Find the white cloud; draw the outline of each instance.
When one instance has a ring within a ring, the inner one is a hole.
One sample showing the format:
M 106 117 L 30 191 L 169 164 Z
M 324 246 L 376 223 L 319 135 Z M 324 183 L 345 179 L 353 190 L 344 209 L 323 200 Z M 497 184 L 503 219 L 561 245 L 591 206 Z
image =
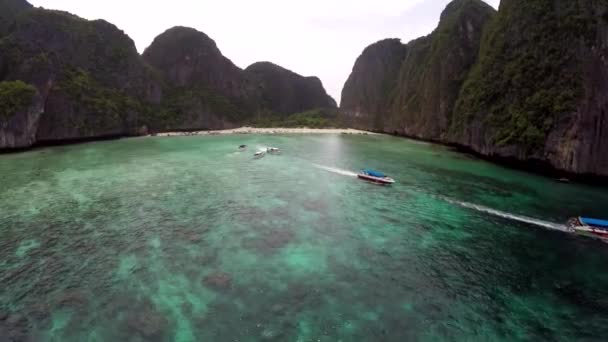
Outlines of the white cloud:
M 31 0 L 32 5 L 64 10 L 88 19 L 104 19 L 116 25 L 132 38 L 141 52 L 151 43 L 154 37 L 171 27 L 177 25 L 193 27 L 207 34 L 216 41 L 224 55 L 243 68 L 256 61 L 271 61 L 306 76 L 315 75 L 320 77 L 329 93 L 339 102 L 341 89 L 351 70 L 354 62 L 365 46 L 383 38 L 396 37 L 406 41 L 428 33 L 436 26 L 441 11 L 449 1 L 445 0 L 324 0 L 293 1 L 281 0 L 225 0 L 221 1 L 199 0 L 176 0 L 168 1 L 134 0 Z M 499 0 L 489 1 L 496 7 Z

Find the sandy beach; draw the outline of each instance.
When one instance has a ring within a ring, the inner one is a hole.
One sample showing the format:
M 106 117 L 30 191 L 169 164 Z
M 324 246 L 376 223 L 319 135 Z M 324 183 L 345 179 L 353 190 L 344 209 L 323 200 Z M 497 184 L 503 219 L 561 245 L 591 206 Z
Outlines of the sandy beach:
M 154 136 L 162 136 L 166 137 L 175 136 L 213 135 L 236 134 L 346 134 L 365 135 L 378 134 L 366 131 L 353 129 L 325 129 L 303 128 L 265 128 L 243 127 L 234 129 L 220 130 L 184 131 L 186 132 L 167 132 L 154 134 Z

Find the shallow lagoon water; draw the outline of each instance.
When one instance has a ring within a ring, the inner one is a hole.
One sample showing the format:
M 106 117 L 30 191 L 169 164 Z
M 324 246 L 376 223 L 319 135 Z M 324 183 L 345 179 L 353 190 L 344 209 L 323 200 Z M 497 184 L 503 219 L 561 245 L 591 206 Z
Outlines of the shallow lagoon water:
M 556 231 L 570 215 L 608 216 L 608 190 L 585 185 L 557 183 L 551 179 L 503 168 L 442 147 L 388 136 L 307 135 L 280 136 L 242 135 L 130 139 L 41 149 L 0 158 L 0 339 L 47 341 L 281 341 L 604 340 L 608 333 L 608 245 Z M 357 180 L 351 172 L 368 167 L 383 170 L 399 182 L 386 188 Z M 281 147 L 283 155 L 252 160 L 254 150 L 267 146 Z M 236 152 L 239 144 L 248 144 L 248 152 Z

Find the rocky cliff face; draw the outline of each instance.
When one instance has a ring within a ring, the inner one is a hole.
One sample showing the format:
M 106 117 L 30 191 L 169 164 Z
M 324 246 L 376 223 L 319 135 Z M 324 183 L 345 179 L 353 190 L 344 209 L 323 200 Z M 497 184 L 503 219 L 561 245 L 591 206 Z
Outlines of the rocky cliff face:
M 349 125 L 358 128 L 383 130 L 383 118 L 388 117 L 392 90 L 395 88 L 401 66 L 407 51 L 406 45 L 402 44 L 399 39 L 385 39 L 367 47 L 356 61 L 352 72 L 342 89 L 341 109 L 345 112 Z
M 255 113 L 268 110 L 261 101 L 262 93 L 252 74 L 243 71 L 223 56 L 213 41 L 204 34 L 193 29 L 178 27 L 169 30 L 159 36 L 143 55 L 139 55 L 132 40 L 115 26 L 102 20 L 88 21 L 65 12 L 36 9 L 23 0 L 5 0 L 0 3 L 0 52 L 0 145 L 0 149 L 26 148 L 36 143 L 47 143 L 96 138 L 145 134 L 150 131 L 181 129 L 218 129 L 232 127 L 253 118 Z M 316 97 L 320 89 L 325 94 L 319 79 L 311 79 L 308 87 L 301 87 L 299 76 L 287 81 L 286 88 L 297 92 L 302 102 L 292 103 L 280 108 L 291 112 L 312 109 L 319 104 Z M 14 94 L 20 95 L 18 103 L 9 101 Z
M 427 139 L 440 139 L 446 130 L 451 116 L 451 111 L 458 95 L 459 89 L 471 67 L 475 63 L 483 28 L 495 11 L 491 7 L 479 0 L 454 0 L 442 13 L 438 28 L 429 35 L 403 45 L 397 40 L 385 40 L 372 45 L 366 49 L 356 62 L 353 71 L 343 90 L 341 109 L 348 116 L 356 118 L 355 122 L 364 123 L 358 127 L 394 133 L 409 135 Z
M 17 15 L 27 10 L 32 8 L 31 4 L 24 0 L 2 0 L 0 3 L 0 38 L 8 33 L 9 29 Z
M 608 125 L 606 121 L 608 80 L 608 2 L 589 0 L 574 1 L 564 0 L 503 0 L 497 15 L 479 0 L 455 0 L 444 11 L 438 28 L 432 34 L 407 44 L 397 83 L 387 92 L 390 96 L 390 109 L 376 112 L 375 125 L 368 126 L 392 133 L 396 133 L 465 146 L 483 155 L 544 163 L 569 172 L 608 175 Z M 352 110 L 353 99 L 348 99 L 349 107 L 342 111 L 347 114 Z
M 43 103 L 40 95 L 36 88 L 21 81 L 0 82 L 0 146 L 5 146 L 11 148 L 17 148 L 32 145 L 35 141 L 35 135 L 40 115 L 43 110 Z
M 261 107 L 267 110 L 285 115 L 301 112 L 316 108 L 336 108 L 336 103 L 326 92 L 320 80 L 316 77 L 304 77 L 284 68 L 269 62 L 257 62 L 246 68 L 246 71 L 254 82 L 257 87 L 261 101 Z
M 250 95 L 252 87 L 243 71 L 231 62 L 228 58 L 224 57 L 214 41 L 205 34 L 194 29 L 185 27 L 174 27 L 159 35 L 145 51 L 143 57 L 145 61 L 159 70 L 168 84 L 177 87 L 204 86 L 225 96 L 235 98 L 245 98 Z
M 124 33 L 105 21 L 87 21 L 64 12 L 32 9 L 18 16 L 12 25 L 10 32 L 0 43 L 1 78 L 6 81 L 20 80 L 35 87 L 43 106 L 34 105 L 38 118 L 30 116 L 26 120 L 16 113 L 9 123 L 14 135 L 22 135 L 22 139 L 15 138 L 16 146 L 6 145 L 0 148 L 30 146 L 33 140 L 28 137 L 35 136 L 35 141 L 52 141 L 135 134 L 139 128 L 137 118 L 141 111 L 141 100 L 153 102 L 159 95 L 159 87 L 154 81 L 151 73 L 141 60 L 132 41 Z
M 576 173 L 588 173 L 608 175 L 608 125 L 605 114 L 608 109 L 608 62 L 608 23 L 607 19 L 608 3 L 599 1 L 559 1 L 537 0 L 524 2 L 504 0 L 497 17 L 489 26 L 480 53 L 480 59 L 463 90 L 454 114 L 454 124 L 450 138 L 483 154 L 546 162 L 556 168 Z
M 194 29 L 183 27 L 174 27 L 159 35 L 145 51 L 143 55 L 144 60 L 160 72 L 165 83 L 165 96 L 162 102 L 163 119 L 157 120 L 160 125 L 159 129 L 219 129 L 233 127 L 252 116 L 256 109 L 257 96 L 254 86 L 242 69 L 233 64 L 228 58 L 224 57 L 214 41 L 205 34 Z
M 448 5 L 441 15 L 438 28 L 428 36 L 414 41 L 408 44 L 408 52 L 401 68 L 394 93 L 390 115 L 384 124 L 387 131 L 414 136 L 425 139 L 442 139 L 448 127 L 451 115 L 459 90 L 471 68 L 476 61 L 482 33 L 485 25 L 496 12 L 493 8 L 479 0 L 455 0 Z

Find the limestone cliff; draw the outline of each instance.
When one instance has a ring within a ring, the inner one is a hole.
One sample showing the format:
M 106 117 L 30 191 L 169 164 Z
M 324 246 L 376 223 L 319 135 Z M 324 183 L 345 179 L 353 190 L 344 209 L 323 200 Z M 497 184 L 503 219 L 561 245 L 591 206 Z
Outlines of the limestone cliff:
M 523 163 L 531 162 L 574 173 L 608 176 L 608 95 L 608 2 L 592 0 L 502 0 L 498 13 L 479 0 L 453 0 L 442 14 L 438 28 L 429 35 L 405 44 L 397 80 L 393 80 L 395 72 L 382 70 L 395 70 L 397 53 L 372 54 L 372 46 L 359 58 L 345 87 L 342 100 L 342 114 L 352 119 L 353 113 L 365 113 L 369 121 L 362 127 L 463 146 L 490 157 L 508 158 Z M 367 78 L 373 81 L 356 83 L 352 80 Z M 376 65 L 391 65 L 392 68 L 382 69 Z
M 485 155 L 538 161 L 569 172 L 608 175 L 608 70 L 608 3 L 604 1 L 534 0 L 525 1 L 503 0 L 497 16 L 489 25 L 480 50 L 480 59 L 463 88 L 456 108 L 449 139 Z
M 438 27 L 429 35 L 403 45 L 394 39 L 379 42 L 366 48 L 355 64 L 353 71 L 343 90 L 341 109 L 347 117 L 354 117 L 354 121 L 365 124 L 359 127 L 435 140 L 440 139 L 447 129 L 452 109 L 460 88 L 472 66 L 475 62 L 484 26 L 496 11 L 480 0 L 454 0 L 442 13 Z
M 399 39 L 386 39 L 373 44 L 366 48 L 355 63 L 353 70 L 342 90 L 341 108 L 345 113 L 349 124 L 354 127 L 359 128 L 382 130 L 383 118 L 387 116 L 390 105 L 392 91 L 396 86 L 400 68 L 407 52 L 406 45 L 402 44 Z
M 319 80 L 281 71 L 280 75 L 285 82 L 281 84 L 293 98 L 278 107 L 267 108 L 261 97 L 268 96 L 263 87 L 272 88 L 273 77 L 266 79 L 240 69 L 221 54 L 214 41 L 203 33 L 190 28 L 175 27 L 160 35 L 146 51 L 143 56 L 139 55 L 132 40 L 114 25 L 102 20 L 88 21 L 65 12 L 34 8 L 24 0 L 3 0 L 0 4 L 0 87 L 0 149 L 26 148 L 38 143 L 51 143 L 145 134 L 156 131 L 168 130 L 215 129 L 227 128 L 246 123 L 276 109 L 291 113 L 323 107 L 328 98 Z
M 10 27 L 12 26 L 16 16 L 27 10 L 32 8 L 31 4 L 24 0 L 2 0 L 0 3 L 0 38 L 8 33 Z
M 158 36 L 143 54 L 144 60 L 160 72 L 165 83 L 165 92 L 158 122 L 161 129 L 217 129 L 234 127 L 253 115 L 257 99 L 254 86 L 245 73 L 222 54 L 214 41 L 205 34 L 194 29 L 185 27 L 173 27 Z
M 245 69 L 255 83 L 259 92 L 261 108 L 277 113 L 285 115 L 301 112 L 317 108 L 336 108 L 336 103 L 326 92 L 320 80 L 316 77 L 304 77 L 284 68 L 269 62 L 259 62 L 251 65 Z
M 136 134 L 141 127 L 137 119 L 142 112 L 142 101 L 156 102 L 160 96 L 160 89 L 149 69 L 143 63 L 131 39 L 113 25 L 101 20 L 88 21 L 64 12 L 32 9 L 16 17 L 7 36 L 0 43 L 0 79 L 6 81 L 20 80 L 35 87 L 38 94 L 32 104 L 33 110 L 12 113 L 6 117 L 3 123 L 5 131 L 11 129 L 12 143 L 0 145 L 0 148 L 26 147 L 35 142 L 48 142 Z

